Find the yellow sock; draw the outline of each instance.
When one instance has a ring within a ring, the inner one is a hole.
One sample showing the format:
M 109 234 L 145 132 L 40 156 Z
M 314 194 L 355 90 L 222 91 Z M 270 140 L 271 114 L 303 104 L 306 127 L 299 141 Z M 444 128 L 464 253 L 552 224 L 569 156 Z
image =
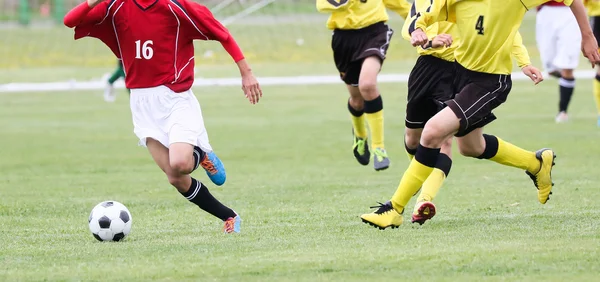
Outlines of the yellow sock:
M 366 119 L 371 133 L 372 147 L 375 148 L 384 148 L 384 121 L 383 110 L 373 113 L 365 113 Z
M 419 189 L 423 184 L 433 170 L 433 167 L 426 166 L 415 159 L 413 159 L 410 164 L 403 176 L 398 187 L 391 200 L 393 206 L 396 211 L 401 212 L 412 197 Z
M 354 131 L 354 135 L 359 138 L 363 139 L 367 138 L 368 134 L 366 125 L 365 120 L 365 115 L 363 114 L 359 116 L 358 117 L 351 114 L 351 118 L 353 126 Z
M 598 80 L 598 75 L 597 78 L 594 79 L 593 83 L 593 87 L 594 91 L 593 91 L 596 104 L 598 113 L 600 116 L 600 80 Z
M 428 201 L 432 201 L 436 197 L 446 178 L 446 174 L 441 170 L 437 168 L 434 168 L 430 175 L 425 181 L 422 186 L 421 192 L 418 197 L 417 202 Z
M 413 157 L 414 159 L 414 154 L 416 151 L 416 149 L 412 150 L 407 147 L 405 143 L 405 151 L 409 159 L 409 161 L 412 161 Z
M 384 149 L 384 125 L 383 104 L 381 96 L 369 101 L 367 100 L 364 101 L 364 110 L 367 122 L 369 126 L 371 137 L 372 145 L 373 149 L 380 148 Z
M 489 159 L 495 162 L 505 165 L 523 169 L 532 173 L 539 171 L 540 167 L 540 162 L 536 157 L 534 152 L 528 151 L 516 146 L 501 139 L 496 137 L 498 142 L 498 149 L 496 155 Z

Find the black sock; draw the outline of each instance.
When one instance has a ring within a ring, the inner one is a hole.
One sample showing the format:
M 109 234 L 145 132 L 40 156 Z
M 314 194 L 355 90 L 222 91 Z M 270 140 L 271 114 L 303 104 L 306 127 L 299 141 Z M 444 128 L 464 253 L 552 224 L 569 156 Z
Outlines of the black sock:
M 193 178 L 192 179 L 192 183 L 190 189 L 185 193 L 181 193 L 186 199 L 195 204 L 205 211 L 220 219 L 224 221 L 231 217 L 235 217 L 236 213 L 232 210 L 221 203 L 211 195 L 208 189 L 205 185 Z
M 483 135 L 485 142 L 485 147 L 484 151 L 481 155 L 476 158 L 480 159 L 490 159 L 494 157 L 497 153 L 498 152 L 499 144 L 498 138 L 492 135 L 483 134 Z
M 559 81 L 560 91 L 559 112 L 567 112 L 568 107 L 572 96 L 574 91 L 575 83 L 575 78 L 560 78 Z
M 194 167 L 192 171 L 195 171 L 200 165 L 201 161 L 204 157 L 205 153 L 200 147 L 196 146 L 194 146 L 193 154 L 194 160 Z
M 411 155 L 414 156 L 416 154 L 417 150 L 417 148 L 413 149 L 409 148 L 407 144 L 406 143 L 405 141 L 404 143 L 406 152 Z
M 378 96 L 378 97 L 374 99 L 369 101 L 365 100 L 364 103 L 364 112 L 367 113 L 376 113 L 382 110 L 383 110 L 383 104 L 381 95 Z
M 440 153 L 437 160 L 435 167 L 442 171 L 446 176 L 447 177 L 448 176 L 451 169 L 452 163 L 452 162 L 451 158 L 447 155 L 443 153 Z
M 419 145 L 416 152 L 414 159 L 423 165 L 430 167 L 435 167 L 438 158 L 440 154 L 440 148 L 430 148 L 420 145 Z

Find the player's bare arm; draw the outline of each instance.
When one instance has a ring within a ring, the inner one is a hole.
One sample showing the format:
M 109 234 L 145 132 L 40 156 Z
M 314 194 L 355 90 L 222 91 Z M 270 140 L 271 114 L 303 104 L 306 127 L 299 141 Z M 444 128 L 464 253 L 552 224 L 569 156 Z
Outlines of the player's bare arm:
M 534 66 L 530 65 L 527 65 L 522 68 L 522 72 L 534 82 L 534 85 L 536 85 L 543 81 L 543 76 L 539 69 Z
M 593 67 L 600 62 L 600 55 L 598 52 L 598 44 L 590 25 L 588 21 L 586 10 L 583 4 L 582 0 L 574 0 L 570 7 L 578 23 L 582 36 L 582 43 L 581 48 L 582 52 L 586 58 L 590 61 Z

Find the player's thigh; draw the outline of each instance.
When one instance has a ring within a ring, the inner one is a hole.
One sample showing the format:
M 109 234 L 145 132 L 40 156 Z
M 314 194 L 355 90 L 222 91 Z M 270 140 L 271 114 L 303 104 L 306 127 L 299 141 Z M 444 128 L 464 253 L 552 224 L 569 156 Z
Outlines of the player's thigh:
M 212 148 L 209 142 L 207 132 L 204 123 L 201 109 L 197 99 L 191 90 L 180 93 L 173 93 L 170 98 L 171 100 L 170 113 L 165 123 L 164 124 L 169 136 L 169 145 L 176 143 L 185 143 L 193 146 L 197 146 L 206 152 L 211 152 Z
M 478 128 L 465 135 L 461 137 L 457 137 L 457 142 L 459 149 L 460 153 L 465 156 L 473 157 L 477 157 L 483 154 L 486 145 L 483 136 L 483 128 Z
M 471 82 L 463 86 L 461 91 L 455 95 L 453 99 L 445 102 L 448 106 L 460 120 L 460 127 L 456 136 L 461 138 L 475 129 L 480 128 L 492 122 L 496 118 L 492 111 L 497 107 L 506 101 L 512 87 L 512 82 L 509 75 L 497 75 L 477 73 L 476 72 L 461 70 L 459 75 L 468 76 L 473 78 Z
M 459 130 L 460 124 L 460 120 L 450 108 L 446 107 L 439 112 L 430 119 L 426 124 L 421 135 L 420 144 L 426 147 L 433 148 L 440 148 L 446 139 L 450 138 Z
M 130 106 L 135 135 L 139 138 L 139 145 L 143 146 L 147 146 L 147 139 L 151 138 L 159 142 L 166 147 L 168 146 L 168 133 L 163 130 L 163 124 L 164 116 L 169 115 L 160 104 L 159 96 L 165 94 L 167 87 L 154 87 L 156 88 L 138 89 L 133 89 L 130 94 Z
M 162 144 L 156 140 L 151 138 L 147 138 L 146 142 L 146 146 L 148 150 L 156 164 L 160 167 L 162 171 L 168 174 L 171 172 L 169 157 L 169 149 Z
M 172 169 L 182 174 L 188 173 L 192 171 L 194 167 L 194 163 L 193 152 L 194 146 L 188 143 L 176 142 L 169 145 L 169 164 Z

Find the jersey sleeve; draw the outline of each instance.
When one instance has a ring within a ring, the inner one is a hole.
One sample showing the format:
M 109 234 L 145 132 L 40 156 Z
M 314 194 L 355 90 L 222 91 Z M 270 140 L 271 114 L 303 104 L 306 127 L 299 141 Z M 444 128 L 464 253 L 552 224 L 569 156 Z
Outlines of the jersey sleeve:
M 328 13 L 330 13 L 334 11 L 341 11 L 346 10 L 353 0 L 316 0 L 316 7 L 319 12 Z
M 74 39 L 76 40 L 87 37 L 97 38 L 110 48 L 117 58 L 121 57 L 116 36 L 112 24 L 112 19 L 110 11 L 111 6 L 115 1 L 104 1 L 91 9 L 88 8 L 86 13 L 82 5 L 88 6 L 87 2 L 85 2 L 76 7 L 67 14 L 64 19 L 64 24 L 70 27 L 75 27 Z
M 412 5 L 409 13 L 405 20 L 402 30 L 402 34 L 403 38 L 410 41 L 412 32 L 416 29 L 416 24 L 417 20 L 421 15 L 420 13 L 422 9 L 419 8 L 425 7 L 427 8 L 431 6 L 431 0 L 415 0 Z
M 209 9 L 202 5 L 191 1 L 183 0 L 185 1 L 178 2 L 177 8 L 181 10 L 187 20 L 182 21 L 182 27 L 186 35 L 193 40 L 214 40 L 224 42 L 231 36 L 229 32 L 213 15 Z
M 411 4 L 405 0 L 383 0 L 385 7 L 393 11 L 405 19 L 408 17 L 410 9 L 411 9 Z
M 570 6 L 573 2 L 575 0 L 521 0 L 521 1 L 526 8 L 529 9 L 533 8 L 542 4 L 549 2 L 554 2 L 563 3 L 568 6 Z
M 527 48 L 524 46 L 521 34 L 517 31 L 513 41 L 512 54 L 512 55 L 515 59 L 519 68 L 522 68 L 528 65 L 531 65 L 531 63 Z
M 415 29 L 421 29 L 425 31 L 427 27 L 435 23 L 440 21 L 444 21 L 455 22 L 455 20 L 449 11 L 450 7 L 455 0 L 440 0 L 438 1 L 430 1 L 431 5 L 423 12 L 417 13 L 416 19 L 414 23 L 409 30 L 410 34 Z

